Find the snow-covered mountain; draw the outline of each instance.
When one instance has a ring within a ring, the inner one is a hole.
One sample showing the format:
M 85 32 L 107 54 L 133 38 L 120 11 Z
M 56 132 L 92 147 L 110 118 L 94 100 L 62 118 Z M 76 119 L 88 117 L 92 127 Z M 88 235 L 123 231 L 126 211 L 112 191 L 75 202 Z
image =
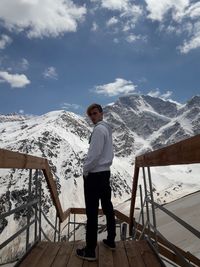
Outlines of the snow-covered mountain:
M 104 107 L 104 118 L 112 125 L 115 156 L 112 168 L 111 186 L 113 190 L 112 198 L 114 206 L 119 209 L 128 214 L 131 194 L 134 159 L 136 155 L 142 154 L 147 151 L 151 151 L 194 135 L 200 133 L 200 96 L 196 96 L 183 105 L 147 95 L 138 95 L 134 94 L 121 97 L 115 102 Z M 50 112 L 40 116 L 33 116 L 13 114 L 3 115 L 0 114 L 0 148 L 3 148 L 48 158 L 53 173 L 56 180 L 63 209 L 70 207 L 84 207 L 83 183 L 82 174 L 82 165 L 88 146 L 88 140 L 92 127 L 87 118 L 64 110 L 60 110 Z M 196 165 L 191 166 L 152 168 L 153 185 L 154 185 L 156 199 L 161 203 L 175 199 L 178 197 L 194 191 L 200 189 L 200 183 L 197 177 L 200 168 Z M 0 211 L 4 212 L 24 202 L 27 198 L 28 180 L 28 172 L 14 169 L 7 169 L 5 170 L 0 170 Z M 45 183 L 44 181 L 43 206 L 47 214 L 51 212 L 51 204 Z M 23 225 L 23 219 L 24 211 L 13 215 L 12 222 L 16 222 L 13 227 L 18 227 L 18 223 Z M 0 225 L 0 233 L 5 234 L 7 226 L 10 222 L 5 219 Z

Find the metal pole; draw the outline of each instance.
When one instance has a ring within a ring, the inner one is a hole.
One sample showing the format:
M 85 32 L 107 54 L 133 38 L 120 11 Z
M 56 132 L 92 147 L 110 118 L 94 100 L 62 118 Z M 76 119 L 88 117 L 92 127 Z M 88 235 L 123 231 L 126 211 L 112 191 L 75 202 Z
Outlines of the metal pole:
M 120 230 L 120 239 L 122 237 L 122 233 L 121 224 L 122 224 L 120 220 L 119 224 Z
M 28 227 L 26 233 L 26 251 L 28 250 L 29 244 L 29 238 L 30 222 L 30 214 L 31 216 L 30 212 L 31 210 L 29 206 L 28 205 L 27 212 L 27 225 Z M 29 203 L 31 199 L 31 192 L 32 176 L 32 169 L 30 169 L 29 172 L 29 181 L 28 190 L 28 194 L 27 203 Z
M 38 169 L 36 169 L 35 182 L 35 198 L 38 199 Z M 37 239 L 37 227 L 38 229 L 37 222 L 38 224 L 37 215 L 37 207 L 38 203 L 36 203 L 35 208 L 35 243 Z
M 122 223 L 122 231 L 121 240 L 124 240 L 122 241 L 126 240 L 127 228 L 127 224 L 126 223 Z
M 133 230 L 134 228 L 135 233 L 133 233 L 133 239 L 135 240 L 137 237 L 138 228 L 139 226 L 141 217 L 143 216 L 143 221 L 144 219 L 144 212 L 142 212 L 140 211 L 138 222 L 136 223 L 135 219 L 134 221 L 134 225 Z M 145 198 L 142 204 L 141 202 L 141 206 L 144 210 L 144 206 L 146 202 Z M 144 226 L 144 221 L 143 223 L 143 228 Z M 142 202 L 142 199 L 141 200 Z
M 143 227 L 144 225 L 144 216 L 143 203 L 143 198 L 142 187 L 143 186 L 139 185 L 140 192 L 140 196 L 141 210 L 142 222 Z
M 142 167 L 143 175 L 144 186 L 145 192 L 145 197 L 146 207 L 146 211 L 147 221 L 150 222 L 149 212 L 149 208 L 147 198 L 147 191 L 146 176 L 144 167 Z M 150 233 L 150 227 L 148 222 L 148 233 Z
M 68 220 L 68 240 L 69 242 L 69 238 L 70 228 L 70 215 L 69 213 Z
M 58 242 L 60 242 L 60 238 L 61 224 L 60 219 L 59 217 L 58 226 Z
M 153 222 L 154 229 L 158 228 L 157 227 L 156 220 L 155 210 L 154 201 L 153 193 L 152 182 L 151 176 L 150 167 L 147 167 L 148 172 L 149 184 L 150 190 L 150 194 L 152 202 L 151 204 L 152 208 L 152 212 Z M 157 239 L 157 235 L 155 229 L 154 232 L 155 234 L 156 248 L 158 248 Z
M 56 242 L 56 238 L 57 224 L 57 211 L 56 213 L 55 224 L 54 237 L 54 242 Z

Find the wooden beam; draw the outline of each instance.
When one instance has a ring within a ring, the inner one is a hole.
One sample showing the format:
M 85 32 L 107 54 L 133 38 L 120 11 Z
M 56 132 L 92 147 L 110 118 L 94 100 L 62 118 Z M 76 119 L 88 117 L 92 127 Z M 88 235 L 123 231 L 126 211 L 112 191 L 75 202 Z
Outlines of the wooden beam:
M 38 157 L 27 154 L 16 152 L 4 149 L 0 149 L 0 168 L 8 168 L 27 169 L 43 169 L 45 168 L 46 160 L 45 158 Z
M 171 249 L 168 243 L 169 242 L 167 242 L 159 236 L 157 236 L 157 239 L 160 250 L 160 253 L 167 258 L 175 262 L 179 263 L 178 257 L 176 255 Z M 187 252 L 173 244 L 177 251 L 178 249 L 179 253 L 189 260 L 192 263 L 198 266 L 200 266 L 200 259 L 195 256 L 189 252 Z M 152 231 L 148 232 L 148 229 L 145 229 L 144 233 L 145 233 L 155 240 L 156 240 L 156 237 L 154 232 Z M 136 234 L 136 238 L 139 238 L 141 231 L 142 233 L 143 227 L 141 224 L 138 224 L 138 231 Z M 174 261 L 174 259 L 176 260 L 178 261 Z
M 46 158 L 46 162 L 45 169 L 43 169 L 44 176 L 45 176 L 48 187 L 50 191 L 53 202 L 57 211 L 57 213 L 62 223 L 63 219 L 63 212 L 59 198 L 57 189 L 56 184 L 53 178 L 53 176 L 50 169 L 47 159 Z
M 174 263 L 178 264 L 178 265 L 182 267 L 186 266 L 182 264 L 182 262 L 178 256 L 173 252 L 163 246 L 159 244 L 158 247 L 158 252 L 166 258 L 173 262 Z M 193 267 L 195 267 L 196 265 L 194 266 L 190 261 L 190 266 Z M 199 266 L 199 262 L 198 264 L 197 266 Z
M 185 164 L 189 164 L 200 163 L 200 134 L 199 134 L 195 136 L 181 141 L 163 148 L 145 154 L 140 156 L 136 157 L 137 167 L 158 166 L 174 165 Z
M 128 225 L 130 223 L 129 218 L 128 216 L 119 211 L 115 209 L 114 210 L 115 214 L 117 218 L 121 220 L 122 222 L 126 222 Z
M 67 210 L 63 212 L 62 222 L 66 220 L 69 216 L 71 212 L 71 208 L 68 208 Z
M 4 149 L 0 149 L 0 168 L 7 168 L 28 169 L 41 169 L 43 172 L 50 191 L 52 199 L 57 211 L 57 213 L 61 221 L 63 221 L 63 213 L 62 209 L 58 195 L 56 184 L 53 178 L 47 159 L 34 156 L 27 154 L 11 151 Z
M 66 212 L 65 220 L 69 215 L 69 213 L 76 214 L 86 214 L 86 209 L 84 208 L 76 208 L 75 207 L 68 209 Z M 121 212 L 115 209 L 114 210 L 115 216 L 122 221 L 128 223 L 129 225 L 129 217 Z M 104 215 L 103 211 L 102 209 L 98 209 L 98 215 Z
M 86 209 L 84 208 L 78 208 L 72 207 L 74 208 L 70 208 L 70 212 L 73 214 L 86 214 Z M 103 213 L 102 209 L 98 209 L 98 213 L 99 215 L 103 215 Z

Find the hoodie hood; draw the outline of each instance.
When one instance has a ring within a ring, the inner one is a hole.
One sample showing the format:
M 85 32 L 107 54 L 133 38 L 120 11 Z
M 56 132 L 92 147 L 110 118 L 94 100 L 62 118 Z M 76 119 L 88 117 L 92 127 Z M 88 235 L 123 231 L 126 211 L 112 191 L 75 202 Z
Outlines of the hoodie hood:
M 109 123 L 106 122 L 102 120 L 103 121 L 99 121 L 95 126 L 96 127 L 98 125 L 102 125 L 107 128 L 107 129 L 109 133 L 110 136 L 112 133 L 112 129 Z

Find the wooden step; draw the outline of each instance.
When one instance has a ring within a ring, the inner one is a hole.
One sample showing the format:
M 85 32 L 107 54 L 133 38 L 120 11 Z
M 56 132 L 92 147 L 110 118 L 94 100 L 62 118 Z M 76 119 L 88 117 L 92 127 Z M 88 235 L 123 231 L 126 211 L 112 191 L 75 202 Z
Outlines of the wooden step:
M 48 242 L 39 242 L 29 253 L 19 265 L 21 267 L 76 267 L 153 267 L 161 267 L 160 263 L 154 252 L 148 244 L 146 240 L 134 241 L 133 239 L 128 241 L 116 241 L 116 250 L 112 251 L 105 247 L 100 240 L 96 248 L 96 252 L 97 260 L 92 262 L 86 261 L 88 260 L 83 260 L 76 256 L 76 249 L 86 246 L 84 241 L 68 242 L 58 242 L 54 243 Z

